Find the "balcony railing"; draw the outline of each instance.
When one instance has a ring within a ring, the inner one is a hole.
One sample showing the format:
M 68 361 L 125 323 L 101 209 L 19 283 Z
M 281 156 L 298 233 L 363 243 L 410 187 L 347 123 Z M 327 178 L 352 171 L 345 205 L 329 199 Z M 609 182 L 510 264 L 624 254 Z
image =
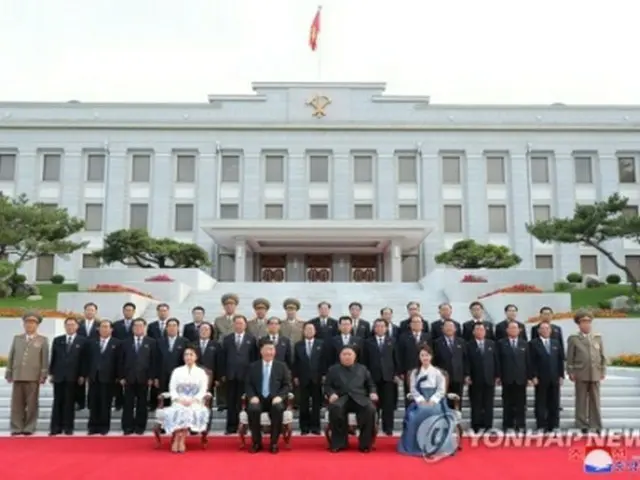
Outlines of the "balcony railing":
M 330 268 L 307 268 L 306 273 L 306 277 L 308 282 L 331 282 L 332 272 Z
M 260 275 L 260 282 L 275 282 L 277 283 L 286 281 L 286 268 L 261 268 Z
M 377 269 L 373 268 L 351 268 L 351 282 L 377 282 L 378 280 L 377 273 Z

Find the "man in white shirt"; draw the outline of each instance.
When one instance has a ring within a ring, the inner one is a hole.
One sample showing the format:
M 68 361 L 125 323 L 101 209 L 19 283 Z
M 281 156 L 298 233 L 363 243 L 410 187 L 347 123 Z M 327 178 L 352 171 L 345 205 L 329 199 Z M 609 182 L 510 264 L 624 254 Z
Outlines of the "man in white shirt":
M 77 334 L 81 336 L 86 337 L 91 340 L 99 338 L 99 325 L 100 321 L 97 317 L 98 307 L 95 303 L 89 302 L 84 305 L 84 319 L 80 322 Z M 86 408 L 87 388 L 87 382 L 81 385 L 77 385 L 76 390 L 75 399 L 76 409 L 79 410 Z

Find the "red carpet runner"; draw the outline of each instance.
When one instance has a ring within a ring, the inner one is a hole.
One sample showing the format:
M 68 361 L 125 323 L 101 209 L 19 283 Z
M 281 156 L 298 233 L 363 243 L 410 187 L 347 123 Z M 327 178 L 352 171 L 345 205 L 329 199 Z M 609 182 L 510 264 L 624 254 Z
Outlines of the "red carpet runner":
M 570 449 L 558 447 L 536 448 L 510 448 L 466 447 L 455 456 L 436 463 L 427 463 L 421 458 L 401 456 L 395 452 L 396 439 L 380 437 L 375 452 L 361 455 L 356 449 L 336 454 L 327 451 L 324 437 L 294 437 L 291 451 L 282 450 L 275 456 L 265 452 L 254 454 L 239 450 L 236 438 L 216 437 L 210 439 L 209 448 L 203 452 L 195 438 L 191 437 L 186 454 L 172 454 L 166 444 L 164 450 L 156 450 L 151 437 L 84 437 L 34 438 L 0 438 L 0 471 L 3 480 L 57 479 L 74 480 L 126 480 L 140 477 L 146 480 L 241 479 L 253 476 L 266 480 L 354 478 L 362 479 L 423 478 L 446 480 L 494 480 L 499 477 L 517 480 L 559 478 L 566 480 L 584 478 L 582 458 L 570 458 Z M 639 473 L 612 474 L 615 478 L 638 478 Z M 640 451 L 626 451 L 628 456 L 639 455 Z

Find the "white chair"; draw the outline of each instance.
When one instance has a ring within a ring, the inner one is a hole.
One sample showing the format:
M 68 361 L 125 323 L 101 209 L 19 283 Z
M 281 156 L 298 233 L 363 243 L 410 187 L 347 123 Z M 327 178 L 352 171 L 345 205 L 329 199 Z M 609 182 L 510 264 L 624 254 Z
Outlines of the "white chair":
M 156 422 L 153 428 L 153 432 L 156 444 L 156 448 L 160 448 L 162 444 L 162 438 L 163 432 L 162 427 L 162 423 L 164 419 L 164 408 L 170 405 L 171 395 L 169 392 L 164 392 L 157 396 Z M 200 433 L 200 442 L 203 449 L 207 448 L 208 444 L 208 435 L 211 423 L 211 415 L 210 417 L 209 424 L 204 432 Z M 204 398 L 204 404 L 210 411 L 212 407 L 213 397 L 211 393 L 207 393 Z
M 294 417 L 293 413 L 294 401 L 294 395 L 291 393 L 287 395 L 285 410 L 283 416 L 282 429 L 281 433 L 286 450 L 291 447 L 291 440 L 293 428 L 293 423 Z M 241 401 L 241 410 L 239 414 L 239 422 L 238 433 L 240 441 L 240 448 L 243 449 L 246 447 L 246 438 L 249 432 L 249 419 L 246 411 L 247 405 L 247 398 L 243 394 Z M 271 422 L 268 412 L 262 412 L 260 418 L 260 422 L 263 434 L 270 434 L 271 428 Z

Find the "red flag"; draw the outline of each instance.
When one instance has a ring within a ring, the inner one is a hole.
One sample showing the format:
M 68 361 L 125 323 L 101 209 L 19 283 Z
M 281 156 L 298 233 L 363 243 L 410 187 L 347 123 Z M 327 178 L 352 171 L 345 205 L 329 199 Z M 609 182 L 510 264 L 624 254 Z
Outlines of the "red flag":
M 318 7 L 317 13 L 315 15 L 310 28 L 309 39 L 309 45 L 312 51 L 316 51 L 318 44 L 318 36 L 320 32 L 320 21 L 321 7 Z

